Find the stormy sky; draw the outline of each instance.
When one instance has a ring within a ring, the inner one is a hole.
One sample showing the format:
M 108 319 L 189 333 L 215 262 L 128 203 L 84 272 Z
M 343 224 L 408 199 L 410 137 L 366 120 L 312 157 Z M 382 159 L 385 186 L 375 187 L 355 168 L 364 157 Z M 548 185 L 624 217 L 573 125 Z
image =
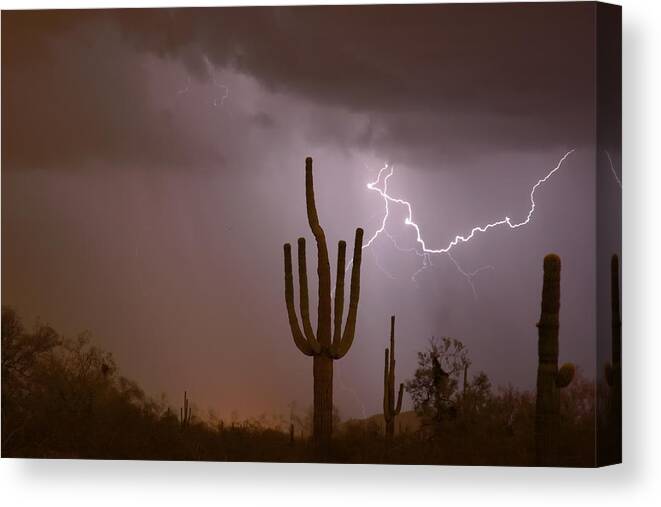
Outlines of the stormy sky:
M 152 395 L 164 392 L 176 407 L 185 388 L 202 415 L 210 408 L 224 418 L 286 411 L 293 400 L 301 412 L 312 403 L 312 363 L 293 346 L 285 311 L 281 245 L 303 235 L 311 240 L 304 204 L 304 158 L 313 156 L 318 210 L 335 258 L 338 239 L 352 243 L 354 228 L 364 227 L 369 238 L 383 220 L 384 201 L 366 188 L 386 162 L 395 167 L 388 191 L 409 201 L 428 247 L 438 248 L 475 227 L 506 217 L 522 221 L 529 210 L 529 191 L 572 147 L 576 150 L 535 196 L 537 208 L 529 225 L 518 229 L 494 228 L 451 252 L 466 273 L 489 265 L 472 279 L 476 291 L 447 255 L 432 256 L 433 264 L 412 280 L 422 261 L 414 254 L 397 251 L 385 236 L 364 252 L 357 338 L 349 354 L 335 365 L 335 400 L 344 418 L 381 411 L 383 361 L 390 314 L 397 315 L 397 379 L 411 378 L 418 354 L 432 335 L 457 337 L 469 348 L 473 373 L 483 369 L 495 384 L 532 388 L 535 382 L 542 257 L 552 251 L 563 259 L 560 355 L 590 377 L 595 373 L 595 252 L 594 5 L 556 4 L 186 9 L 2 12 L 2 303 L 14 306 L 29 324 L 37 317 L 70 336 L 86 328 L 114 356 L 122 373 L 138 381 Z M 388 230 L 403 247 L 415 247 L 415 231 L 404 226 L 405 209 L 392 204 Z M 314 252 L 308 252 L 312 295 L 314 291 Z

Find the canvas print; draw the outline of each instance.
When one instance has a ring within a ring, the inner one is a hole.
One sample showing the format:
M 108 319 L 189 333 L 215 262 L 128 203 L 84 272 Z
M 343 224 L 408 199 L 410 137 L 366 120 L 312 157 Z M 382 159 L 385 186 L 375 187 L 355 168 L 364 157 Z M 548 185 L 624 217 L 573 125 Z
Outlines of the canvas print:
M 621 12 L 618 6 L 592 2 L 537 3 L 3 11 L 2 22 L 2 458 L 44 458 L 593 467 L 621 462 Z

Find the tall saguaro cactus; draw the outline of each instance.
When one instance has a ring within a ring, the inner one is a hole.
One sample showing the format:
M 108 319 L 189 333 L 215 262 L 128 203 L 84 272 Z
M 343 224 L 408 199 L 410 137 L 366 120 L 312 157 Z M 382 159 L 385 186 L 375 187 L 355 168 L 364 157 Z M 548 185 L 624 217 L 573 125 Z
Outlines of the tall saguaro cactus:
M 342 328 L 344 305 L 344 286 L 346 250 L 346 241 L 339 241 L 333 316 L 331 312 L 332 289 L 330 265 L 325 233 L 319 222 L 315 201 L 313 184 L 312 159 L 308 157 L 305 165 L 306 202 L 308 221 L 316 242 L 317 250 L 318 298 L 317 329 L 315 334 L 310 319 L 307 276 L 305 238 L 298 238 L 298 270 L 300 295 L 299 299 L 302 328 L 299 324 L 295 306 L 292 268 L 291 247 L 288 243 L 284 245 L 285 297 L 289 322 L 294 342 L 302 353 L 313 358 L 314 413 L 313 418 L 313 437 L 318 446 L 327 447 L 330 442 L 332 431 L 333 387 L 333 361 L 341 358 L 349 351 L 354 339 L 360 288 L 360 272 L 362 253 L 363 232 L 361 228 L 356 229 L 351 277 L 349 307 L 344 330 Z
M 541 315 L 538 325 L 538 354 L 539 358 L 537 378 L 536 412 L 535 421 L 535 438 L 536 464 L 542 466 L 555 465 L 557 460 L 557 430 L 559 415 L 559 389 L 566 387 L 571 383 L 576 369 L 572 363 L 566 363 L 558 370 L 559 341 L 558 336 L 559 330 L 560 284 L 561 260 L 556 254 L 549 254 L 544 259 L 544 273 L 542 294 Z
M 394 314 L 391 318 L 390 343 L 390 349 L 385 348 L 384 385 L 383 412 L 385 421 L 386 435 L 387 440 L 392 440 L 395 428 L 395 417 L 401 413 L 403 390 L 404 385 L 400 383 L 396 406 L 395 403 L 395 340 L 394 334 L 395 318 Z
M 619 258 L 615 253 L 611 260 L 611 321 L 612 325 L 611 344 L 611 362 L 606 365 L 606 379 L 610 389 L 610 393 L 608 421 L 612 434 L 609 439 L 615 450 L 614 460 L 621 461 L 621 430 L 622 408 L 621 345 L 621 324 L 620 301 L 619 278 Z

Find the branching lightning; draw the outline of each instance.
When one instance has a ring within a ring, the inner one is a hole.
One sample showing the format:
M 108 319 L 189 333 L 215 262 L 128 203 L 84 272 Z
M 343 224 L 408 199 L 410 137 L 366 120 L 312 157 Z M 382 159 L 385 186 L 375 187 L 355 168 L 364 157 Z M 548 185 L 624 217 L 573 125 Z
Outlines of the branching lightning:
M 412 281 L 416 282 L 419 274 L 433 265 L 430 253 L 422 252 L 418 249 L 414 247 L 408 247 L 408 248 L 400 246 L 394 237 L 385 228 L 382 232 L 389 238 L 393 245 L 398 251 L 412 253 L 422 258 L 422 266 L 412 274 L 411 279 Z M 477 294 L 473 278 L 482 271 L 489 269 L 494 269 L 494 266 L 488 265 L 479 267 L 471 272 L 465 271 L 455 258 L 447 251 L 447 255 L 461 275 L 465 277 L 472 290 L 474 298 L 477 299 Z M 379 265 L 378 267 L 387 275 L 394 279 L 392 275 Z
M 473 279 L 478 273 L 488 269 L 494 269 L 494 266 L 483 266 L 471 272 L 464 270 L 450 252 L 457 245 L 467 243 L 480 233 L 505 225 L 511 229 L 516 229 L 528 224 L 532 219 L 536 208 L 535 197 L 536 191 L 554 175 L 562 166 L 565 160 L 576 150 L 572 149 L 565 153 L 556 166 L 534 184 L 529 195 L 530 207 L 524 220 L 515 223 L 507 216 L 490 223 L 473 227 L 468 235 L 456 235 L 446 246 L 439 248 L 429 248 L 423 238 L 420 226 L 413 220 L 413 209 L 410 202 L 401 198 L 393 197 L 388 191 L 388 181 L 394 172 L 394 168 L 386 163 L 379 172 L 375 181 L 369 182 L 366 186 L 369 190 L 377 192 L 384 200 L 385 211 L 380 226 L 362 247 L 368 249 L 381 234 L 385 234 L 392 242 L 396 249 L 407 252 L 412 252 L 424 259 L 421 268 L 414 273 L 412 277 L 414 281 L 419 274 L 432 265 L 431 254 L 446 254 L 458 270 L 467 280 L 475 297 L 476 291 Z M 387 228 L 391 203 L 405 207 L 407 212 L 404 223 L 415 230 L 417 247 L 409 248 L 400 247 L 394 237 L 388 233 Z
M 448 256 L 457 269 L 466 279 L 471 288 L 474 298 L 477 299 L 477 293 L 474 281 L 474 277 L 483 271 L 488 270 L 492 270 L 496 268 L 491 265 L 482 266 L 470 272 L 465 271 L 455 259 L 450 252 L 446 252 Z

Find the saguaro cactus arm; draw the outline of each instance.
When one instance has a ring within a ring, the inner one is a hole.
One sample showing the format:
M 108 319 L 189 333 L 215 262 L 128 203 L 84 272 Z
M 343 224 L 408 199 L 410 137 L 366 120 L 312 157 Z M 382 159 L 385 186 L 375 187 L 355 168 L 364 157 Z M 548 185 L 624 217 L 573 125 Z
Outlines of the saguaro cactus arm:
M 396 362 L 395 357 L 395 335 L 394 331 L 395 325 L 395 317 L 394 314 L 391 318 L 390 351 L 391 349 L 390 366 L 390 374 L 391 378 L 390 383 L 390 388 L 393 398 L 394 396 L 395 374 L 395 366 Z M 394 406 L 394 398 L 392 401 L 391 408 L 393 416 L 398 415 L 401 410 L 403 391 L 403 384 L 400 383 L 397 402 Z
M 342 338 L 342 322 L 344 307 L 344 284 L 345 276 L 346 242 L 342 240 L 338 244 L 338 250 L 337 267 L 335 293 L 334 308 L 334 319 L 333 342 L 333 346 L 338 347 Z
M 351 279 L 349 308 L 344 331 L 341 339 L 338 343 L 334 343 L 331 352 L 333 358 L 338 359 L 344 356 L 350 348 L 354 339 L 360 288 L 360 269 L 362 258 L 363 228 L 357 228 L 355 234 Z
M 389 351 L 386 347 L 385 352 L 384 383 L 384 392 L 383 409 L 386 420 L 390 419 L 401 412 L 404 383 L 400 383 L 399 390 L 396 403 L 395 404 L 394 381 L 394 368 L 392 359 L 389 359 Z
M 307 340 L 313 349 L 316 349 L 315 344 L 317 341 L 310 320 L 309 306 L 308 285 L 306 259 L 306 247 L 304 238 L 298 238 L 298 263 L 299 273 L 300 309 L 304 335 Z
M 319 283 L 318 286 L 318 308 L 317 339 L 322 346 L 330 346 L 331 317 L 331 279 L 329 258 L 325 234 L 320 224 L 316 208 L 314 193 L 313 175 L 312 170 L 312 160 L 309 156 L 306 160 L 306 199 L 307 213 L 309 224 L 316 241 L 317 247 L 318 259 L 317 270 Z
M 287 243 L 284 247 L 285 289 L 285 297 L 289 323 L 295 345 L 304 355 L 312 356 L 315 352 L 311 344 L 307 341 L 302 332 L 299 325 L 294 302 L 294 294 L 292 268 L 291 249 L 291 245 Z
M 390 378 L 389 371 L 389 350 L 387 347 L 385 350 L 384 373 L 384 387 L 383 408 L 384 416 L 387 421 L 390 413 L 390 395 L 389 382 Z
M 556 387 L 561 388 L 567 387 L 572 381 L 575 375 L 575 365 L 572 363 L 564 363 L 559 369 L 556 378 Z
M 394 415 L 399 415 L 401 411 L 403 394 L 404 384 L 400 382 L 399 388 L 397 404 L 394 411 Z

